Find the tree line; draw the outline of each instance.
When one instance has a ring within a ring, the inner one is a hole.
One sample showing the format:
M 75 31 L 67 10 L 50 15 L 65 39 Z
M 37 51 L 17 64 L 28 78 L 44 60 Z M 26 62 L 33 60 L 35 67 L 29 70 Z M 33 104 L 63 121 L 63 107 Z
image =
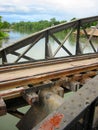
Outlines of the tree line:
M 0 39 L 5 38 L 7 36 L 8 36 L 4 31 L 4 30 L 9 29 L 11 29 L 22 32 L 23 34 L 23 32 L 30 33 L 32 32 L 33 33 L 44 29 L 48 27 L 54 26 L 59 24 L 67 22 L 66 20 L 60 21 L 56 20 L 55 18 L 51 18 L 48 22 L 48 20 L 42 20 L 35 22 L 28 21 L 28 22 L 21 21 L 19 22 L 15 22 L 10 24 L 10 23 L 6 21 L 2 21 L 2 16 L 0 16 Z M 97 22 L 92 22 L 94 23 L 86 24 L 85 27 L 95 26 Z M 70 21 L 76 20 L 76 18 L 72 18 Z
M 12 23 L 13 29 L 21 31 L 29 31 L 33 33 L 34 32 L 35 32 L 45 29 L 45 28 L 60 24 L 61 23 L 67 22 L 65 21 L 59 21 L 54 18 L 52 18 L 48 21 L 49 20 L 43 20 L 36 22 L 29 22 L 31 21 L 26 22 L 22 21 L 17 23 L 13 23 L 13 25 Z
M 28 21 L 28 22 L 21 21 L 16 23 L 12 23 L 12 25 L 13 29 L 19 31 L 23 33 L 23 32 L 30 33 L 28 32 L 32 33 L 31 32 L 33 33 L 44 29 L 49 27 L 57 25 L 62 23 L 66 23 L 67 21 L 66 20 L 60 21 L 56 20 L 55 18 L 51 18 L 48 22 L 48 20 L 43 20 L 36 22 L 32 22 Z M 86 28 L 88 28 L 92 26 L 96 26 L 97 25 L 97 21 L 96 21 L 92 23 L 88 23 L 83 26 Z M 69 21 L 78 20 L 75 18 L 73 18 Z

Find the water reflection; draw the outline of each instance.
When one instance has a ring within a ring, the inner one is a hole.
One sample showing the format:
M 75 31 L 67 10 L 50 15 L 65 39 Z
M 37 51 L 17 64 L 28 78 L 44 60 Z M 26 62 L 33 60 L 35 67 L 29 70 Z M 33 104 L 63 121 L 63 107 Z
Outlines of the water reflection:
M 14 31 L 11 31 L 7 34 L 9 34 L 9 38 L 8 38 L 1 40 L 1 46 L 4 47 L 9 45 L 13 43 L 21 38 L 22 38 L 28 35 L 29 34 L 23 33 L 22 33 Z

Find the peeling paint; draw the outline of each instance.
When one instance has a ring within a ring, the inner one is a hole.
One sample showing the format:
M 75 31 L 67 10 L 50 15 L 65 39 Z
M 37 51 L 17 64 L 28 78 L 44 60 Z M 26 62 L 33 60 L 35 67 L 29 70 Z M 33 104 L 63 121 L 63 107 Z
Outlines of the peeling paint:
M 47 118 L 46 122 L 45 120 L 43 124 L 42 123 L 39 129 L 40 130 L 54 130 L 54 128 L 59 128 L 60 126 L 60 124 L 64 116 L 63 114 L 56 114 L 48 120 Z

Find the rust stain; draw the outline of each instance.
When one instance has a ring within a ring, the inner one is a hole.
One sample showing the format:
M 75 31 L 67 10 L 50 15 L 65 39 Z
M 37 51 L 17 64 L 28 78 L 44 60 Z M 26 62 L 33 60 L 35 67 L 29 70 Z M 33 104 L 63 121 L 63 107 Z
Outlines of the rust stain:
M 48 120 L 47 120 L 40 126 L 39 130 L 54 130 L 54 128 L 59 128 L 60 126 L 61 121 L 64 116 L 63 114 L 55 114 L 55 115 Z

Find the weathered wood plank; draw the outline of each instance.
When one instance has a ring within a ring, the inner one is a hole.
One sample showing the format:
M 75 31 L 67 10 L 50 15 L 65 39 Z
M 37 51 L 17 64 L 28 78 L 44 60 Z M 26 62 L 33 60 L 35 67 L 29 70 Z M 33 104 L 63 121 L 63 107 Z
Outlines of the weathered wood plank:
M 0 97 L 4 97 L 2 98 L 6 100 L 7 99 L 15 98 L 16 97 L 20 97 L 21 96 L 21 92 L 25 90 L 27 87 L 26 88 L 24 87 L 18 87 L 20 88 L 15 88 L 6 90 L 0 91 Z
M 43 81 L 57 78 L 61 78 L 62 76 L 66 76 L 78 73 L 85 72 L 96 69 L 98 69 L 98 58 L 93 58 L 91 59 L 81 60 L 77 62 L 77 61 L 66 63 L 65 62 L 54 64 L 51 63 L 50 65 L 45 65 L 37 67 L 36 66 L 32 68 L 32 67 L 25 69 L 24 68 L 10 71 L 9 72 L 5 72 L 0 74 L 0 90 L 8 89 L 9 88 L 13 88 L 18 86 L 30 84 L 35 83 L 39 83 Z

